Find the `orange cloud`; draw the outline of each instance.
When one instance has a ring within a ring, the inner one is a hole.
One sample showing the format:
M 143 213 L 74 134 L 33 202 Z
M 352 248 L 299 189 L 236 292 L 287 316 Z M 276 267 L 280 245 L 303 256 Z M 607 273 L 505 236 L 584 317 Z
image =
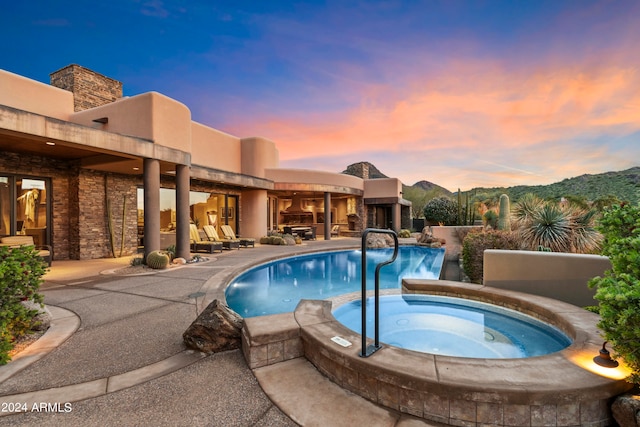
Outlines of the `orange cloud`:
M 612 67 L 578 72 L 571 69 L 561 70 L 548 70 L 529 75 L 517 75 L 482 64 L 459 65 L 441 76 L 415 76 L 416 81 L 429 81 L 420 89 L 416 89 L 405 98 L 389 103 L 384 99 L 388 94 L 392 99 L 394 89 L 388 88 L 385 94 L 376 93 L 375 100 L 364 93 L 362 105 L 345 111 L 302 118 L 279 117 L 257 125 L 262 131 L 277 142 L 283 159 L 288 159 L 318 155 L 318 148 L 323 147 L 337 155 L 374 149 L 395 150 L 429 150 L 445 147 L 461 149 L 494 145 L 505 147 L 539 144 L 551 140 L 571 139 L 583 134 L 606 131 L 617 134 L 640 129 L 640 75 L 636 70 Z M 463 78 L 449 77 L 456 74 L 455 68 L 464 68 Z

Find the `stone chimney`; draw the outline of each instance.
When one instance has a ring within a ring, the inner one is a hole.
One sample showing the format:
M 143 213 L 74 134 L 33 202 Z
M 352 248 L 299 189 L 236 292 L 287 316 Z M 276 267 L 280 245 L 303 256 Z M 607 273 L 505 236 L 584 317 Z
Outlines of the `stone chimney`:
M 115 101 L 123 96 L 122 83 L 76 64 L 72 64 L 50 74 L 50 79 L 51 85 L 72 92 L 74 96 L 74 111 L 78 112 L 84 110 L 107 104 Z

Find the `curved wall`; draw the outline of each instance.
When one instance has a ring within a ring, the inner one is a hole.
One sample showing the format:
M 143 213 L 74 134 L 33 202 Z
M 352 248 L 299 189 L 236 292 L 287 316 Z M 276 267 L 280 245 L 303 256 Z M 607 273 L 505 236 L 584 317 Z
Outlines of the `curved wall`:
M 75 113 L 70 117 L 70 121 L 90 127 L 119 134 L 128 135 L 151 140 L 156 144 L 187 152 L 191 152 L 191 114 L 189 109 L 183 104 L 156 92 L 150 92 L 128 98 L 124 98 L 112 103 Z M 94 120 L 107 117 L 108 123 L 103 124 L 94 122 Z
M 342 192 L 361 195 L 364 190 L 364 180 L 354 176 L 338 173 L 301 169 L 282 169 L 267 169 L 265 173 L 267 178 L 274 181 L 276 188 L 285 186 L 290 190 L 298 189 L 301 191 L 308 190 L 310 186 L 314 186 L 314 191 L 322 191 L 322 187 L 325 186 L 327 191 L 337 191 L 342 190 Z
M 279 164 L 279 154 L 277 149 L 275 143 L 265 138 L 257 137 L 241 138 L 241 170 L 243 174 L 262 178 L 266 178 L 265 170 L 269 168 L 277 168 Z

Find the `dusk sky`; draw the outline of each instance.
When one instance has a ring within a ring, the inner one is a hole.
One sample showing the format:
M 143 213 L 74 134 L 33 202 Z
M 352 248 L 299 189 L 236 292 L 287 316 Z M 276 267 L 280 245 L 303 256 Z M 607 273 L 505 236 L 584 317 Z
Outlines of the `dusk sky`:
M 578 175 L 621 170 L 640 165 L 640 1 L 538 0 L 498 1 L 166 1 L 154 0 L 68 1 L 5 1 L 0 8 L 0 68 L 49 84 L 49 74 L 73 62 L 123 82 L 126 97 L 156 90 L 189 106 L 193 120 L 239 137 L 262 136 L 277 143 L 281 167 L 315 169 L 340 172 L 353 162 L 370 161 L 384 173 L 410 185 L 423 178 L 454 191 L 460 188 L 547 184 Z

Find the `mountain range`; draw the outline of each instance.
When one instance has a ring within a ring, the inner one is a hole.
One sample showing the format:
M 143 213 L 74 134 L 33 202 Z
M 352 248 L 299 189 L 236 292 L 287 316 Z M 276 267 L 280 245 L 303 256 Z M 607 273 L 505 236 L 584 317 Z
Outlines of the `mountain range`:
M 635 204 L 640 202 L 640 167 L 634 167 L 626 170 L 609 172 L 598 174 L 585 174 L 546 185 L 502 187 L 478 187 L 464 193 L 480 198 L 491 198 L 504 193 L 508 195 L 512 201 L 516 201 L 526 193 L 533 193 L 544 199 L 551 199 L 572 198 L 590 201 L 615 198 L 621 201 L 627 201 Z M 426 193 L 430 198 L 441 196 L 453 197 L 457 194 L 427 180 L 422 180 L 410 186 L 403 185 L 405 197 L 413 201 L 414 196 L 423 199 Z M 388 178 L 371 163 L 364 161 L 349 165 L 342 173 L 362 177 L 368 174 L 368 178 Z

